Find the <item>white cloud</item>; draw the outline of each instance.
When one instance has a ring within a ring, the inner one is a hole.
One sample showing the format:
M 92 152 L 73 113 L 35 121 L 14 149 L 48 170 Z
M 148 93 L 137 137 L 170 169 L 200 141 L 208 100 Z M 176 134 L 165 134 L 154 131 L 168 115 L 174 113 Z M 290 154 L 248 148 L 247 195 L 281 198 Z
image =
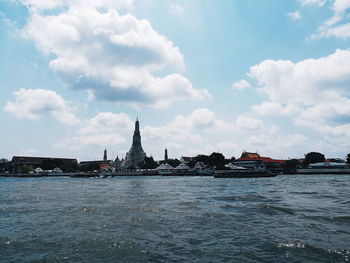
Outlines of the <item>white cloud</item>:
M 69 5 L 74 7 L 83 8 L 103 8 L 107 5 L 109 8 L 120 9 L 132 9 L 133 5 L 133 0 L 91 0 L 87 1 L 81 0 L 16 0 L 27 6 L 34 11 L 37 10 L 51 10 L 60 7 Z
M 293 115 L 299 112 L 300 111 L 298 107 L 297 106 L 293 104 L 281 105 L 280 103 L 268 101 L 264 101 L 259 105 L 254 105 L 251 107 L 253 111 L 255 114 L 264 116 L 265 115 L 284 115 L 288 116 L 289 115 Z
M 170 13 L 178 16 L 182 16 L 185 13 L 186 9 L 184 6 L 177 4 L 172 4 L 170 7 Z
M 96 116 L 85 120 L 81 122 L 79 129 L 76 129 L 71 137 L 63 138 L 58 141 L 54 146 L 56 148 L 68 149 L 71 150 L 76 151 L 84 149 L 89 146 L 103 146 L 109 148 L 109 147 L 118 145 L 118 146 L 126 144 L 127 140 L 123 134 L 126 133 L 131 133 L 134 123 L 126 113 L 99 112 Z
M 312 143 L 305 135 L 299 134 L 261 134 L 257 135 L 251 136 L 248 139 L 247 145 L 250 149 L 254 149 L 258 151 L 262 148 L 264 152 L 261 152 L 261 155 L 266 156 L 267 153 L 272 156 L 277 156 L 274 158 L 286 158 L 291 157 L 287 155 L 292 155 L 292 157 L 301 157 L 305 153 L 305 149 L 312 149 L 311 145 Z
M 77 137 L 78 140 L 80 144 L 85 145 L 94 145 L 98 146 L 105 145 L 111 146 L 115 145 L 124 144 L 126 143 L 126 139 L 121 135 L 117 133 L 112 133 L 110 134 L 101 134 L 89 135 Z
M 242 91 L 251 87 L 251 85 L 245 80 L 241 80 L 239 81 L 238 81 L 234 83 L 233 83 L 232 87 L 233 89 L 238 91 Z
M 322 26 L 319 28 L 318 33 L 311 36 L 311 38 L 336 37 L 339 38 L 346 39 L 350 37 L 350 24 L 347 18 L 347 11 L 350 7 L 350 0 L 333 0 L 331 7 L 333 12 L 333 16 L 324 22 Z
M 126 138 L 121 135 L 117 133 L 110 133 L 106 134 L 97 134 L 87 135 L 75 136 L 68 138 L 63 138 L 59 140 L 54 144 L 53 148 L 63 149 L 73 151 L 81 151 L 91 146 L 94 147 L 99 147 L 104 146 L 108 148 L 114 146 L 118 146 L 122 145 L 126 143 Z
M 350 124 L 345 124 L 343 125 L 334 126 L 328 125 L 323 125 L 317 126 L 318 131 L 323 134 L 331 137 L 330 140 L 332 140 L 334 143 L 334 137 L 339 137 L 342 141 L 339 143 L 344 145 L 345 143 L 349 144 L 348 140 L 345 141 L 344 138 L 350 138 Z
M 326 0 L 299 0 L 301 4 L 302 5 L 306 5 L 313 4 L 317 5 L 321 7 L 322 6 L 326 3 Z
M 279 61 L 267 60 L 251 68 L 250 75 L 258 81 L 262 87 L 261 90 L 268 96 L 269 100 L 264 102 L 259 105 L 252 106 L 253 113 L 260 115 L 277 115 L 294 116 L 294 124 L 310 127 L 322 135 L 326 136 L 344 136 L 344 140 L 350 140 L 350 134 L 347 129 L 350 121 L 350 50 L 337 50 L 336 52 L 328 56 L 317 59 L 308 59 L 295 63 L 288 61 Z
M 256 118 L 252 116 L 246 115 L 240 115 L 236 120 L 236 125 L 239 129 L 244 130 L 258 130 L 263 128 L 263 122 L 259 119 Z
M 76 90 L 86 90 L 93 99 L 125 103 L 135 106 L 142 106 L 165 107 L 175 101 L 190 100 L 196 100 L 211 97 L 208 91 L 193 88 L 189 80 L 179 73 L 175 73 L 161 76 L 157 75 L 160 71 L 165 72 L 177 70 L 184 70 L 185 66 L 183 55 L 173 43 L 164 36 L 155 31 L 147 20 L 141 20 L 130 14 L 120 15 L 114 8 L 118 8 L 112 3 L 121 3 L 111 0 L 86 2 L 77 0 L 73 1 L 63 1 L 63 5 L 69 9 L 56 15 L 46 15 L 38 11 L 33 10 L 27 24 L 23 30 L 24 35 L 34 40 L 37 48 L 46 54 L 52 54 L 55 58 L 50 61 L 50 69 L 69 87 Z M 120 1 L 126 6 L 133 1 Z M 104 12 L 96 8 L 105 8 Z
M 333 36 L 339 38 L 346 39 L 350 37 L 350 23 L 346 23 L 348 24 L 341 25 L 336 27 L 330 28 L 326 30 L 319 35 L 322 37 L 329 37 Z
M 174 121 L 171 122 L 164 126 L 160 127 L 155 127 L 147 126 L 143 129 L 143 133 L 146 138 L 168 138 L 176 142 L 186 142 L 184 141 L 198 142 L 202 141 L 202 136 L 198 134 L 198 130 L 207 130 L 213 127 L 216 123 L 215 117 L 214 113 L 205 108 L 201 108 L 193 111 L 190 115 L 186 116 L 180 115 L 175 117 Z
M 80 134 L 96 134 L 116 131 L 125 130 L 131 130 L 133 127 L 133 123 L 130 119 L 129 116 L 123 113 L 100 112 L 94 117 L 85 121 L 82 128 L 78 130 Z
M 337 101 L 345 94 L 349 94 L 350 72 L 350 50 L 338 50 L 333 54 L 317 59 L 308 59 L 295 63 L 290 61 L 280 60 L 276 61 L 272 60 L 266 60 L 250 68 L 250 76 L 256 79 L 262 87 L 262 91 L 266 93 L 271 101 L 279 103 L 300 103 L 306 105 L 313 105 L 322 102 Z
M 20 89 L 19 91 L 13 92 L 17 99 L 14 101 L 7 101 L 5 108 L 5 111 L 10 112 L 14 114 L 20 118 L 33 119 L 38 119 L 44 116 L 51 116 L 55 119 L 65 124 L 69 124 L 70 125 L 79 123 L 79 119 L 73 114 L 68 102 L 67 102 L 59 95 L 55 92 L 50 90 L 40 89 Z
M 294 20 L 298 20 L 301 19 L 301 16 L 299 12 L 297 11 L 293 12 L 287 13 L 287 15 L 290 19 Z
M 316 127 L 319 125 L 332 124 L 335 129 L 337 125 L 341 125 L 350 121 L 350 99 L 346 98 L 339 98 L 339 100 L 335 102 L 326 102 L 314 105 L 314 106 L 306 108 L 305 110 L 300 113 L 296 120 L 296 124 L 314 127 Z

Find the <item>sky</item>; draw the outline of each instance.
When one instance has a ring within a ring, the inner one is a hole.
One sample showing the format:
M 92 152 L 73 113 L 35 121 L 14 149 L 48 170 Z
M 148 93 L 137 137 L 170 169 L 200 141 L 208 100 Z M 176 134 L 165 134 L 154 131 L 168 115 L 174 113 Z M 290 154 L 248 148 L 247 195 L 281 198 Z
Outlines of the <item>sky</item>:
M 106 147 L 109 159 L 120 158 L 130 149 L 135 119 L 139 118 L 144 152 L 158 160 L 164 159 L 164 148 L 168 149 L 169 159 L 219 152 L 228 157 L 239 157 L 243 151 L 257 152 L 261 155 L 278 159 L 299 158 L 312 151 L 322 152 L 328 158 L 344 158 L 350 151 L 350 0 L 171 0 L 0 0 L 0 158 L 12 159 L 12 155 L 37 156 L 72 157 L 81 161 L 102 159 Z

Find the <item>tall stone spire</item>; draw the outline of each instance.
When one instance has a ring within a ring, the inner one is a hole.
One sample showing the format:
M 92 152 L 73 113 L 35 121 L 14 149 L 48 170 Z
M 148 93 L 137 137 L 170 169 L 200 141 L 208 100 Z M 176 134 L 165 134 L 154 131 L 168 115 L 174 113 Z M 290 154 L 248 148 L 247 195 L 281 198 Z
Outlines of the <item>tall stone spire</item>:
M 107 151 L 105 148 L 104 153 L 103 161 L 106 163 L 107 161 Z
M 131 167 L 138 168 L 140 164 L 144 159 L 146 155 L 144 151 L 143 150 L 141 142 L 141 137 L 138 118 L 137 119 L 135 123 L 135 126 L 132 145 L 129 151 L 126 155 L 125 162 L 125 168 Z
M 165 149 L 165 153 L 164 160 L 167 161 L 168 159 L 168 153 L 167 149 Z

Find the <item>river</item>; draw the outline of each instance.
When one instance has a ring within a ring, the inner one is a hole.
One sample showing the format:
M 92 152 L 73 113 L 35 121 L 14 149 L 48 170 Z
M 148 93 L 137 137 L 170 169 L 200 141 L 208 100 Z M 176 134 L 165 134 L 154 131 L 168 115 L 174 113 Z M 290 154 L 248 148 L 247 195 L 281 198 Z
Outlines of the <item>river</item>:
M 218 179 L 206 177 L 125 177 L 103 178 L 0 178 L 0 262 L 348 262 L 350 258 L 350 175 L 283 175 L 273 178 L 244 178 Z

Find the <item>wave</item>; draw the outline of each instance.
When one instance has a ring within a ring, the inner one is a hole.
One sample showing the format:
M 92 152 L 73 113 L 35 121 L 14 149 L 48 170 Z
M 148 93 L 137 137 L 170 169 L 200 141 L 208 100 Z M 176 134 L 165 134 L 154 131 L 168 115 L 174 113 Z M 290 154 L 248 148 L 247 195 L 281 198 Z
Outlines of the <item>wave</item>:
M 259 209 L 260 212 L 266 214 L 271 215 L 278 214 L 282 213 L 290 215 L 294 215 L 295 214 L 295 210 L 291 208 L 283 207 L 275 205 L 267 204 L 263 204 Z
M 243 194 L 239 195 L 235 195 L 227 196 L 229 195 L 221 196 L 216 196 L 212 197 L 216 200 L 221 201 L 259 201 L 264 201 L 269 200 L 266 196 L 257 194 Z
M 280 249 L 290 250 L 290 249 L 294 250 L 298 250 L 303 251 L 300 253 L 307 255 L 308 258 L 320 259 L 321 257 L 323 258 L 327 258 L 332 262 L 342 261 L 346 262 L 350 260 L 350 250 L 344 249 L 334 249 L 320 248 L 303 242 L 299 240 L 292 240 L 294 241 L 290 241 L 279 243 L 276 247 Z

